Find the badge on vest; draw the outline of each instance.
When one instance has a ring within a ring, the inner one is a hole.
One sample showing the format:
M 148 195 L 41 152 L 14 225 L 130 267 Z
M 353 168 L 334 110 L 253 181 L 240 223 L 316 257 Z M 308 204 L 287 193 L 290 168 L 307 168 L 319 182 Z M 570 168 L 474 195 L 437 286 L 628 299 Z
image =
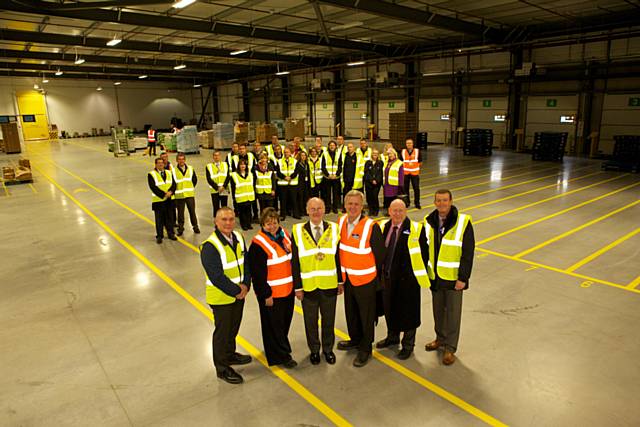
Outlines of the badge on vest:
M 325 257 L 325 255 L 323 253 L 319 252 L 315 255 L 316 260 L 321 261 L 323 261 Z
M 352 234 L 351 237 L 355 239 L 359 239 L 360 238 L 360 234 Z
M 403 233 L 403 234 L 410 235 L 410 230 L 405 230 Z

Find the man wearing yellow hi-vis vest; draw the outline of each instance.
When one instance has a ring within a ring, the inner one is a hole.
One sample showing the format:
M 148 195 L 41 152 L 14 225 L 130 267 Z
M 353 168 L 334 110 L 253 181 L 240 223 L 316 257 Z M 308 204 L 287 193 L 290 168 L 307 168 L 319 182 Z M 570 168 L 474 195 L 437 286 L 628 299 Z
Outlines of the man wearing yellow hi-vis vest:
M 384 220 L 379 223 L 382 229 L 386 248 L 382 274 L 383 288 L 383 303 L 387 329 L 387 337 L 376 344 L 376 348 L 384 348 L 400 344 L 400 332 L 403 332 L 401 349 L 397 356 L 401 360 L 408 359 L 414 351 L 416 331 L 421 322 L 421 303 L 420 299 L 421 287 L 429 288 L 429 281 L 426 266 L 428 262 L 428 244 L 422 223 L 410 220 L 407 216 L 407 207 L 402 200 L 396 199 L 390 205 L 389 210 L 390 220 Z
M 195 200 L 195 187 L 197 184 L 197 176 L 192 166 L 186 164 L 186 156 L 182 153 L 178 153 L 176 159 L 177 165 L 173 170 L 173 177 L 176 183 L 175 200 L 178 226 L 177 235 L 179 236 L 183 235 L 185 219 L 184 212 L 186 206 L 189 213 L 190 221 L 195 234 L 200 234 L 197 218 Z
M 163 158 L 159 157 L 155 159 L 155 168 L 148 173 L 148 185 L 151 191 L 152 203 L 152 210 L 154 211 L 156 231 L 156 242 L 161 245 L 164 235 L 164 228 L 167 232 L 168 238 L 172 240 L 177 240 L 174 232 L 173 219 L 171 212 L 173 209 L 172 198 L 176 188 L 176 184 L 170 171 L 165 169 L 165 164 Z
M 429 258 L 427 270 L 431 285 L 433 314 L 436 339 L 425 346 L 426 351 L 433 351 L 440 348 L 444 349 L 443 358 L 443 364 L 449 365 L 455 362 L 454 354 L 457 349 L 459 337 L 462 307 L 462 298 L 463 290 L 468 289 L 473 263 L 475 244 L 473 229 L 470 215 L 459 213 L 453 202 L 452 194 L 449 190 L 443 189 L 436 191 L 434 199 L 436 209 L 425 218 L 424 225 L 429 247 Z
M 294 225 L 292 231 L 292 268 L 294 285 L 296 292 L 296 296 L 301 302 L 303 310 L 307 343 L 310 350 L 310 363 L 316 365 L 320 363 L 320 348 L 327 363 L 335 364 L 336 359 L 333 349 L 335 339 L 334 328 L 337 296 L 343 292 L 343 285 L 339 283 L 340 268 L 338 247 L 340 236 L 338 224 L 324 220 L 325 206 L 323 200 L 317 197 L 313 197 L 307 202 L 306 209 L 310 221 Z M 318 317 L 319 313 L 321 317 L 322 341 L 320 341 L 318 330 Z

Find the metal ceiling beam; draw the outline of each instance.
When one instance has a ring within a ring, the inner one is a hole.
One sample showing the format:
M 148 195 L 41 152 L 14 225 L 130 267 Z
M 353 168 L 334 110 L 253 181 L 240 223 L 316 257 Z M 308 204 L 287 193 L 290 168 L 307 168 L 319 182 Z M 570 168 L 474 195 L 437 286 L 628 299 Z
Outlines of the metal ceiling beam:
M 317 0 L 325 4 L 368 13 L 387 18 L 395 19 L 415 24 L 419 24 L 484 38 L 486 40 L 500 40 L 502 31 L 498 29 L 483 25 L 426 11 L 378 0 Z
M 341 38 L 330 38 L 328 42 L 314 34 L 301 33 L 270 29 L 237 24 L 233 24 L 216 21 L 209 21 L 133 12 L 118 10 L 97 9 L 83 10 L 67 10 L 59 9 L 55 3 L 32 0 L 11 0 L 7 2 L 3 2 L 2 9 L 18 12 L 67 18 L 101 22 L 117 23 L 154 28 L 170 29 L 183 31 L 261 39 L 300 44 L 332 46 L 336 48 L 373 52 L 382 55 L 388 55 L 388 46 L 377 44 L 352 41 Z
M 157 53 L 169 53 L 189 56 L 190 55 L 227 58 L 228 59 L 241 57 L 245 59 L 292 63 L 310 66 L 317 66 L 324 65 L 325 61 L 321 58 L 274 54 L 254 51 L 233 57 L 229 55 L 232 50 L 197 46 L 181 45 L 130 40 L 124 40 L 116 46 L 107 47 L 106 43 L 111 39 L 78 36 L 5 29 L 0 29 L 0 39 L 5 40 L 46 44 L 75 46 L 105 49 L 143 51 Z
M 226 9 L 219 13 L 210 17 L 210 19 L 217 20 L 221 20 L 229 17 L 236 13 L 243 11 L 243 9 L 252 7 L 257 5 L 263 2 L 265 0 L 247 0 L 242 3 L 236 6 L 230 6 Z
M 114 7 L 137 6 L 156 4 L 174 3 L 174 0 L 111 0 L 109 1 L 83 2 L 65 3 L 60 2 L 54 3 L 51 2 L 50 5 L 63 10 L 83 10 L 107 7 Z M 42 3 L 48 3 L 47 1 Z
M 318 0 L 310 0 L 313 6 L 316 15 L 320 24 L 326 41 L 329 42 L 330 40 L 330 36 L 323 18 L 321 10 L 320 5 L 317 1 Z M 329 46 L 330 51 L 332 51 L 332 49 L 330 45 Z
M 136 76 L 118 76 L 88 73 L 66 73 L 60 76 L 55 76 L 55 79 L 71 79 L 82 80 L 111 81 L 142 81 L 146 82 L 153 81 L 160 81 L 176 83 L 186 83 L 193 84 L 194 79 L 190 79 L 166 77 L 155 77 L 151 76 L 146 79 L 141 80 Z M 22 77 L 26 77 L 38 79 L 42 78 L 42 71 L 27 71 L 5 70 L 0 69 L 0 77 L 7 76 Z M 210 83 L 207 82 L 196 80 L 196 82 L 203 83 Z

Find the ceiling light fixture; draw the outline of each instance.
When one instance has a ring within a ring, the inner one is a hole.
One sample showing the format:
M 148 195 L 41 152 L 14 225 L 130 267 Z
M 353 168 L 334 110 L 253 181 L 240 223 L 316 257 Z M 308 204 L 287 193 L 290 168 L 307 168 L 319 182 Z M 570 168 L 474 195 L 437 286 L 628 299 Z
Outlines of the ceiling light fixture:
M 172 6 L 173 8 L 180 9 L 190 5 L 196 1 L 197 0 L 182 0 L 175 2 Z
M 145 79 L 148 78 L 148 75 L 141 75 L 137 78 L 141 79 Z
M 108 46 L 112 47 L 117 45 L 121 43 L 122 41 L 123 40 L 114 35 L 113 39 L 109 40 L 106 44 Z
M 173 67 L 175 71 L 176 70 L 185 69 L 187 66 L 183 63 L 178 65 L 177 65 Z
M 101 86 L 99 86 L 95 89 L 98 91 L 102 91 L 103 90 Z
M 33 88 L 37 90 L 39 89 L 39 85 L 35 84 L 34 84 Z
M 355 21 L 353 22 L 336 26 L 330 28 L 331 31 L 342 30 L 344 30 L 356 27 L 361 26 L 364 24 L 362 21 Z
M 353 62 L 347 63 L 347 66 L 355 66 L 364 65 L 365 63 L 365 61 L 356 61 L 358 62 Z
M 55 76 L 59 76 L 63 75 L 63 72 L 58 68 L 55 74 Z
M 275 73 L 275 74 L 279 76 L 283 75 L 287 75 L 291 73 L 288 71 L 280 71 Z
M 118 86 L 122 84 L 120 81 L 117 81 L 113 83 L 115 84 L 113 85 Z
M 202 86 L 201 84 L 194 84 L 193 86 L 194 88 L 198 88 Z
M 45 77 L 42 81 L 43 84 L 47 83 L 50 81 Z
M 74 62 L 75 65 L 79 65 L 84 63 L 85 61 L 85 59 L 81 58 L 77 58 Z
M 230 52 L 230 55 L 234 55 L 232 56 L 243 54 L 248 52 L 248 50 L 246 50 L 240 49 L 242 50 L 238 50 Z

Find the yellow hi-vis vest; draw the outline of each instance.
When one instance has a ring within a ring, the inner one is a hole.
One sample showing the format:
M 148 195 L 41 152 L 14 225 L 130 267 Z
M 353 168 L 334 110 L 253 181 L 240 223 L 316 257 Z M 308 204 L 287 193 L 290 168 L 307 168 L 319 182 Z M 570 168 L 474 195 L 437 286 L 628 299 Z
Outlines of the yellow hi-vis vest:
M 201 243 L 200 251 L 204 243 L 209 242 L 215 247 L 220 256 L 225 276 L 231 280 L 235 284 L 239 285 L 244 277 L 244 265 L 245 243 L 241 234 L 236 231 L 233 232 L 238 242 L 235 252 L 230 245 L 222 243 L 214 231 L 205 242 Z M 218 287 L 212 283 L 205 273 L 206 281 L 206 302 L 211 305 L 226 305 L 235 302 L 236 298 L 225 293 Z
M 262 172 L 258 169 L 256 169 L 256 183 L 255 190 L 256 194 L 269 194 L 273 191 L 272 186 L 272 178 L 273 172 L 269 170 L 265 172 Z
M 252 152 L 248 152 L 247 155 L 248 160 L 247 165 L 247 170 L 250 171 L 252 170 L 255 162 L 255 157 Z M 239 154 L 236 154 L 231 157 L 232 164 L 233 168 L 237 170 L 240 159 L 239 158 Z
M 209 172 L 211 178 L 217 185 L 223 186 L 228 174 L 229 168 L 228 164 L 225 162 L 220 162 L 219 164 L 220 168 L 216 167 L 215 163 L 210 163 L 206 166 Z M 218 193 L 218 189 L 213 187 L 209 184 L 210 192 L 214 194 Z
M 356 168 L 354 177 L 354 181 L 352 189 L 359 189 L 363 188 L 363 182 L 365 161 L 364 158 L 356 153 Z M 342 188 L 343 190 L 345 185 L 344 180 L 344 168 L 341 176 Z M 346 149 L 345 154 L 342 158 L 343 162 L 343 169 L 344 167 L 344 161 L 346 158 Z
M 328 222 L 328 227 L 325 227 L 324 231 L 317 245 L 313 238 L 304 228 L 304 223 L 294 224 L 292 231 L 292 236 L 298 249 L 298 257 L 300 265 L 300 272 L 303 289 L 306 292 L 310 292 L 316 289 L 332 289 L 337 288 L 338 283 L 337 268 L 335 261 L 335 255 L 339 241 L 339 234 L 338 225 L 333 222 Z M 313 224 L 310 224 L 313 232 Z
M 403 162 L 398 159 L 396 159 L 392 165 L 390 167 L 388 175 L 386 178 L 387 180 L 386 184 L 393 185 L 391 186 L 396 186 L 400 185 L 399 180 L 399 173 L 400 167 L 404 166 L 403 165 Z
M 367 147 L 367 148 L 363 154 L 361 148 L 358 147 L 356 150 L 358 156 L 362 156 L 364 157 L 364 161 L 371 160 L 372 154 L 372 149 L 371 147 Z
M 294 173 L 296 168 L 297 162 L 294 158 L 290 157 L 289 159 L 282 158 L 278 160 L 278 164 L 281 172 L 284 176 L 290 176 Z M 294 186 L 298 184 L 298 177 L 294 178 L 289 181 L 282 179 L 277 180 L 277 184 L 281 186 L 285 186 L 289 185 Z M 286 164 L 288 159 L 288 165 Z
M 255 200 L 254 181 L 253 174 L 249 172 L 244 179 L 238 172 L 232 172 L 231 176 L 234 181 L 235 185 L 235 203 L 241 203 Z
M 273 161 L 275 163 L 277 160 L 276 156 L 275 158 L 275 153 L 273 145 L 271 144 L 272 145 L 267 145 L 266 148 L 267 154 L 269 159 Z
M 310 178 L 311 188 L 313 188 L 321 183 L 323 178 L 323 175 L 321 167 L 321 157 L 318 157 L 315 162 L 310 158 L 308 159 L 308 163 L 310 171 Z
M 336 175 L 338 170 L 340 155 L 337 151 L 334 154 L 333 160 L 331 157 L 328 149 L 323 152 L 323 156 L 325 160 L 325 164 L 327 171 L 329 175 Z
M 161 174 L 155 169 L 148 173 L 154 178 L 155 184 L 160 190 L 165 192 L 169 191 L 169 190 L 173 183 L 173 174 L 169 171 L 165 171 L 165 175 L 166 179 L 163 181 Z M 161 202 L 165 200 L 159 197 L 154 193 L 152 191 L 152 203 Z
M 192 166 L 187 165 L 187 169 L 184 175 L 177 166 L 173 170 L 173 177 L 176 182 L 175 199 L 182 199 L 196 196 L 195 195 L 195 190 L 192 179 L 194 171 Z
M 432 280 L 436 280 L 436 272 L 439 277 L 445 280 L 452 281 L 458 280 L 458 272 L 462 250 L 462 242 L 465 230 L 467 226 L 471 221 L 471 216 L 467 214 L 463 214 L 459 213 L 455 224 L 442 238 L 437 260 L 435 256 L 434 239 L 434 230 L 427 221 L 426 216 L 424 220 L 424 225 L 429 247 L 429 261 L 427 267 L 428 277 Z
M 413 273 L 418 283 L 422 287 L 429 287 L 430 285 L 427 271 L 421 254 L 421 250 L 419 242 L 419 238 L 423 227 L 422 223 L 415 221 L 410 221 L 410 233 L 407 241 L 407 245 L 410 257 Z M 382 231 L 385 225 L 390 220 L 386 219 L 379 222 L 379 225 Z

